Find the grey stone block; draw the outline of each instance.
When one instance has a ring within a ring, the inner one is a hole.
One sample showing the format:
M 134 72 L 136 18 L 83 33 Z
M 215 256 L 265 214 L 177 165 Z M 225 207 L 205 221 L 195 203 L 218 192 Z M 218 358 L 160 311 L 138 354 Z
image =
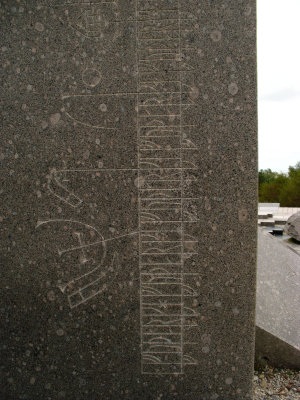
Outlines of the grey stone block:
M 300 242 L 300 212 L 297 212 L 288 218 L 288 219 L 285 226 L 285 230 L 287 233 L 289 235 L 294 239 Z
M 285 225 L 286 223 L 286 221 L 284 220 L 276 220 L 275 218 L 275 225 Z
M 255 2 L 230 0 L 211 1 L 181 0 L 44 0 L 11 0 L 0 3 L 3 77 L 3 153 L 5 181 L 2 187 L 5 206 L 3 217 L 2 320 L 3 338 L 1 342 L 3 371 L 2 398 L 20 399 L 129 400 L 178 400 L 251 399 L 253 377 L 257 206 Z
M 280 207 L 280 203 L 260 203 L 258 204 L 259 208 L 278 208 Z
M 258 222 L 260 223 L 259 224 L 262 226 L 268 226 L 272 227 L 275 226 L 275 221 L 273 220 L 262 220 Z
M 300 256 L 289 248 L 283 241 L 274 237 L 267 232 L 258 228 L 258 260 L 257 283 L 256 330 L 256 355 L 257 359 L 266 359 L 275 366 L 300 367 L 300 311 L 299 307 L 300 299 Z

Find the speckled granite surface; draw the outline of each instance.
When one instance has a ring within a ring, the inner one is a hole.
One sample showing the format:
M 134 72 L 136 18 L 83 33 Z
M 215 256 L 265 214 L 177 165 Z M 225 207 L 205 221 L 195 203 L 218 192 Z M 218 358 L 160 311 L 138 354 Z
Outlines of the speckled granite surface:
M 2 261 L 1 394 L 4 399 L 117 399 L 144 400 L 165 399 L 214 400 L 251 399 L 252 393 L 257 206 L 255 4 L 253 0 L 163 0 L 23 1 L 7 0 L 0 3 L 1 32 L 3 129 L 1 138 L 5 180 L 2 189 L 3 209 L 1 215 L 3 256 Z

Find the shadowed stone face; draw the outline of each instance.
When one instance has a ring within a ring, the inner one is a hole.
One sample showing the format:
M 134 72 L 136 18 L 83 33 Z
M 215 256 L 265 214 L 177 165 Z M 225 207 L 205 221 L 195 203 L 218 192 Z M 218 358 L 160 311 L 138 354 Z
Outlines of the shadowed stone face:
M 3 286 L 5 292 L 4 319 L 7 331 L 2 345 L 5 382 L 1 389 L 6 398 L 35 399 L 155 399 L 251 399 L 252 391 L 257 204 L 255 13 L 254 1 L 138 0 L 49 0 L 43 3 L 15 1 L 0 4 L 4 75 L 4 149 L 1 157 L 5 164 L 6 180 L 3 189 L 6 207 L 2 217 L 5 268 Z
M 280 366 L 284 366 L 296 369 L 300 367 L 300 340 L 299 336 L 300 326 L 300 317 L 299 306 L 300 296 L 299 291 L 300 281 L 299 277 L 300 259 L 296 249 L 290 247 L 287 242 L 275 238 L 267 232 L 259 228 L 258 233 L 258 259 L 257 282 L 256 330 L 256 355 L 258 360 L 265 358 L 271 365 Z

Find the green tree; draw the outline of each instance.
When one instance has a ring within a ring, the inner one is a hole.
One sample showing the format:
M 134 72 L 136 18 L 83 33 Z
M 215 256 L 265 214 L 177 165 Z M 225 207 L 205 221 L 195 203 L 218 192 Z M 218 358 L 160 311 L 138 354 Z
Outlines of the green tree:
M 289 172 L 288 176 L 289 178 L 284 190 L 280 193 L 279 200 L 282 206 L 289 207 L 299 207 L 300 205 L 300 162 L 298 162 L 295 167 L 289 167 Z
M 259 185 L 264 184 L 262 183 L 267 183 L 271 182 L 275 180 L 278 174 L 270 169 L 265 169 L 267 170 L 260 170 L 259 173 Z
M 280 202 L 280 197 L 282 193 L 284 191 L 288 181 L 288 177 L 286 175 L 282 174 L 277 174 L 276 178 L 275 179 L 268 182 L 265 182 L 260 186 L 259 191 L 260 201 L 263 202 Z
M 278 202 L 284 207 L 300 207 L 300 161 L 294 167 L 290 166 L 288 174 L 274 172 L 270 169 L 262 170 L 259 171 L 259 202 Z

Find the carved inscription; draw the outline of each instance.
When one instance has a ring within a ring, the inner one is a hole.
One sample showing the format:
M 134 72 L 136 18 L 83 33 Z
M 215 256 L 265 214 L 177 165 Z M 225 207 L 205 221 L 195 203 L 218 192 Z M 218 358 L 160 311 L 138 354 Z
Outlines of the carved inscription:
M 182 20 L 191 18 L 182 13 L 178 0 L 168 0 L 152 1 L 136 0 L 137 70 L 138 70 L 137 95 L 138 164 L 139 198 L 139 253 L 140 287 L 141 369 L 143 374 L 183 374 L 185 365 L 197 363 L 194 359 L 184 354 L 185 332 L 196 325 L 197 312 L 186 305 L 186 299 L 199 295 L 194 289 L 186 284 L 185 262 L 193 253 L 197 247 L 197 241 L 188 237 L 188 226 L 185 221 L 184 204 L 186 200 L 184 190 L 185 173 L 194 168 L 188 160 L 187 152 L 183 156 L 183 150 L 196 147 L 186 139 L 186 133 L 192 126 L 184 123 L 184 113 L 186 108 L 194 106 L 188 95 L 190 89 L 186 83 L 193 73 L 184 61 L 182 36 L 183 32 Z
M 115 275 L 117 253 L 113 253 L 109 248 L 110 242 L 137 235 L 136 229 L 129 232 L 120 229 L 112 233 L 106 228 L 106 234 L 103 233 L 103 222 L 92 224 L 77 219 L 81 216 L 80 209 L 85 206 L 86 193 L 79 187 L 70 182 L 70 177 L 93 179 L 97 177 L 118 181 L 131 179 L 136 170 L 123 168 L 119 169 L 103 168 L 91 169 L 65 168 L 61 169 L 54 166 L 47 177 L 47 188 L 55 200 L 68 209 L 76 212 L 76 219 L 51 219 L 41 216 L 36 227 L 39 231 L 46 230 L 56 243 L 58 262 L 64 272 L 59 276 L 57 287 L 66 297 L 70 308 L 78 307 L 108 289 Z M 83 129 L 92 128 L 108 134 L 112 131 L 123 129 L 122 123 L 116 124 L 116 117 L 121 111 L 125 114 L 134 115 L 133 105 L 136 97 L 136 93 L 106 93 L 102 84 L 102 75 L 98 65 L 85 68 L 79 65 L 78 70 L 80 78 L 79 84 L 82 89 L 71 93 L 65 93 L 60 96 L 66 120 L 71 124 L 79 124 Z M 85 1 L 81 0 L 69 0 L 63 1 L 49 0 L 48 6 L 54 8 L 58 13 L 62 22 L 90 42 L 99 44 L 103 38 L 109 37 L 117 28 L 120 21 L 118 15 L 118 1 L 106 0 Z M 93 91 L 87 93 L 85 89 Z
M 42 219 L 38 221 L 37 228 L 54 225 L 64 227 L 64 231 L 70 234 L 74 243 L 66 248 L 58 247 L 58 257 L 76 253 L 82 273 L 61 281 L 58 286 L 60 291 L 66 295 L 71 308 L 76 307 L 107 289 L 107 277 L 114 268 L 116 255 L 108 256 L 107 242 L 127 236 L 138 236 L 141 363 L 141 374 L 176 375 L 183 374 L 185 366 L 197 364 L 197 360 L 187 354 L 186 348 L 190 348 L 193 344 L 190 339 L 199 325 L 199 315 L 196 306 L 199 294 L 195 284 L 198 278 L 198 273 L 187 272 L 185 266 L 197 254 L 198 242 L 194 235 L 193 225 L 197 220 L 197 199 L 186 189 L 187 183 L 192 181 L 196 166 L 192 160 L 192 153 L 197 147 L 189 137 L 195 126 L 185 116 L 194 108 L 195 90 L 193 83 L 193 67 L 189 63 L 185 53 L 190 50 L 187 39 L 193 17 L 182 11 L 179 0 L 135 0 L 135 15 L 132 20 L 136 28 L 136 91 L 115 93 L 105 93 L 101 89 L 102 74 L 94 67 L 85 69 L 81 74 L 83 85 L 98 92 L 87 94 L 65 93 L 62 97 L 67 121 L 108 133 L 118 130 L 122 133 L 123 124 L 116 125 L 114 117 L 121 108 L 128 117 L 135 104 L 137 141 L 137 168 L 109 169 L 52 169 L 48 177 L 47 187 L 55 200 L 72 210 L 78 211 L 86 200 L 77 187 L 71 187 L 67 178 L 70 173 L 83 174 L 137 174 L 135 181 L 138 194 L 138 226 L 128 233 L 106 237 L 98 228 L 77 220 Z M 120 15 L 114 11 L 118 2 L 100 0 L 96 3 L 66 2 L 70 7 L 68 25 L 90 40 L 99 37 L 110 23 L 115 25 Z M 111 10 L 111 21 L 104 21 L 101 7 Z M 61 3 L 53 1 L 51 7 L 60 7 Z M 88 229 L 91 237 L 86 234 Z

